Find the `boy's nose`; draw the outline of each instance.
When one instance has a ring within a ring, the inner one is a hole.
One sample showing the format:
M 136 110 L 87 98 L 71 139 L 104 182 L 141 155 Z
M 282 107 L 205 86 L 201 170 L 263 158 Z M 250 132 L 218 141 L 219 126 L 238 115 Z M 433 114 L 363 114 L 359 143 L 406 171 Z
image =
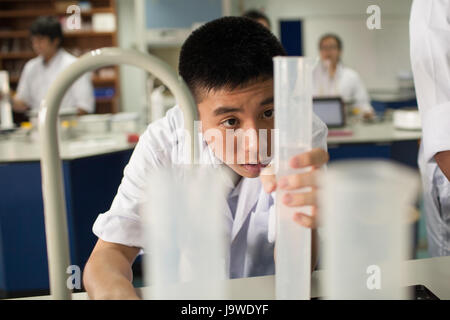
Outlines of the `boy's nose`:
M 241 140 L 241 147 L 245 157 L 245 163 L 256 163 L 259 161 L 258 152 L 259 148 L 258 133 L 257 129 L 254 127 L 247 127 L 241 131 L 241 137 L 237 138 Z

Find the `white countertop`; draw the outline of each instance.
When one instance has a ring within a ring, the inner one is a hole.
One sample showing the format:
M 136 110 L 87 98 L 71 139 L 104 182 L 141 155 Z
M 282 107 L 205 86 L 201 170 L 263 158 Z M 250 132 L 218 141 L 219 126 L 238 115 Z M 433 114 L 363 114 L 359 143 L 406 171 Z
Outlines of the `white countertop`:
M 330 132 L 352 132 L 351 135 L 328 136 L 328 143 L 330 146 L 334 144 L 365 143 L 387 143 L 395 141 L 408 140 L 417 140 L 421 138 L 421 131 L 415 131 L 397 130 L 393 127 L 392 122 L 384 122 L 371 124 L 358 123 L 339 129 L 330 129 Z M 75 139 L 62 141 L 60 144 L 61 156 L 63 160 L 69 160 L 126 150 L 134 148 L 135 143 L 128 143 L 126 134 L 113 133 L 109 134 L 85 136 Z M 0 138 L 0 163 L 35 161 L 40 161 L 39 142 L 22 138 L 20 139 L 11 137 L 9 138 Z
M 420 130 L 403 130 L 395 129 L 392 122 L 382 122 L 378 123 L 369 124 L 363 123 L 358 123 L 339 129 L 329 129 L 330 133 L 334 131 L 351 131 L 352 135 L 338 136 L 329 136 L 327 140 L 328 144 L 362 143 L 385 143 L 408 140 L 419 140 L 422 134 Z
M 442 300 L 450 300 L 450 256 L 443 257 L 424 259 L 410 260 L 404 262 L 404 275 L 403 286 L 420 285 L 424 285 Z M 270 300 L 275 299 L 275 276 L 258 277 L 226 280 L 226 286 L 231 300 Z M 319 297 L 323 296 L 321 283 L 324 277 L 323 271 L 316 271 L 312 273 L 311 286 L 311 298 Z M 173 286 L 177 292 L 188 293 L 190 289 L 189 284 Z M 85 300 L 89 298 L 84 291 L 83 293 L 76 293 L 71 296 L 75 300 Z M 137 288 L 138 293 L 143 294 L 148 297 L 152 287 Z M 23 299 L 50 299 L 50 296 L 39 296 L 41 297 L 20 298 Z
M 372 101 L 373 100 L 383 102 L 390 102 L 407 101 L 412 100 L 416 98 L 415 92 L 412 90 L 403 90 L 405 91 L 397 90 L 380 90 L 376 91 L 373 91 L 369 92 L 369 95 Z
M 135 143 L 128 143 L 126 134 L 107 134 L 103 135 L 98 135 L 84 136 L 73 140 L 61 141 L 60 146 L 61 158 L 64 160 L 70 160 L 87 157 L 110 153 L 126 150 L 134 148 Z M 40 157 L 40 150 L 38 142 L 24 139 L 12 139 L 0 140 L 0 163 L 16 162 L 39 161 Z

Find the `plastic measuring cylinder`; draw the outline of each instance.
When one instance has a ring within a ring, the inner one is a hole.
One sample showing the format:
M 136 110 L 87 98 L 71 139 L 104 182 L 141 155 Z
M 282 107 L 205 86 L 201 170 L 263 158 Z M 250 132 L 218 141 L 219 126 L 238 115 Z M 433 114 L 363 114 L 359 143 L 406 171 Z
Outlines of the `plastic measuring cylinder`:
M 323 177 L 320 199 L 321 216 L 323 227 L 324 261 L 323 268 L 326 275 L 323 290 L 325 299 L 408 299 L 405 283 L 405 274 L 402 263 L 409 258 L 410 251 L 409 244 L 411 240 L 408 233 L 411 226 L 408 215 L 412 209 L 419 191 L 419 176 L 411 169 L 392 162 L 378 160 L 361 160 L 357 161 L 343 161 L 331 164 Z
M 299 57 L 277 57 L 273 58 L 274 66 L 274 90 L 275 126 L 277 137 L 276 141 L 275 159 L 277 179 L 290 174 L 302 172 L 300 170 L 290 168 L 289 161 L 294 156 L 310 150 L 312 143 L 312 71 L 315 61 L 314 59 Z M 292 208 L 283 204 L 282 199 L 285 193 L 277 189 L 276 196 L 276 259 L 276 299 L 310 299 L 311 257 L 311 230 L 301 226 L 293 220 L 294 213 L 299 212 L 310 214 L 311 207 Z
M 225 280 L 227 275 L 226 238 L 222 210 L 226 204 L 221 169 L 204 166 L 160 169 L 149 174 L 150 184 L 148 192 L 148 201 L 144 206 L 142 213 L 144 222 L 147 227 L 145 237 L 145 249 L 146 253 L 144 264 L 146 279 L 146 285 L 151 285 L 152 289 L 151 296 L 145 298 L 158 299 L 226 299 Z

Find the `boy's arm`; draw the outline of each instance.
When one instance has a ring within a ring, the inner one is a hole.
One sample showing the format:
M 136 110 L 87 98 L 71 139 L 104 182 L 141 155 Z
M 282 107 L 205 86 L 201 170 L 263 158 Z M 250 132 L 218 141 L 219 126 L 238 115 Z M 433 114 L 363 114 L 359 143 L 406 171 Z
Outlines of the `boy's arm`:
M 132 284 L 132 271 L 131 267 L 140 250 L 138 247 L 131 247 L 119 244 L 107 242 L 99 239 L 85 267 L 83 275 L 83 282 L 88 294 L 91 299 L 113 299 L 117 300 L 132 299 L 140 299 Z
M 450 150 L 446 150 L 448 151 L 443 151 L 436 154 L 435 154 L 434 158 L 439 167 L 444 174 L 450 182 Z

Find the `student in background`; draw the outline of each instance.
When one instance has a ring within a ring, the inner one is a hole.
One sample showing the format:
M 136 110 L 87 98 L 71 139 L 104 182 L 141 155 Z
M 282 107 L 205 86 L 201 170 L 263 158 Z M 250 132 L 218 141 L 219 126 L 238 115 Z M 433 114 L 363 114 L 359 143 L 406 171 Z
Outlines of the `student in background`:
M 357 72 L 343 65 L 341 61 L 342 45 L 341 39 L 336 34 L 326 34 L 321 37 L 319 42 L 320 62 L 314 70 L 313 75 L 313 88 L 314 96 L 318 97 L 333 96 L 340 96 L 345 104 L 351 107 L 353 113 L 362 114 L 364 118 L 373 118 L 374 114 L 367 91 Z
M 265 14 L 260 11 L 253 9 L 246 11 L 242 16 L 253 20 L 261 24 L 265 27 L 270 30 L 271 29 L 271 25 L 270 20 Z
M 28 111 L 37 112 L 43 99 L 52 83 L 61 72 L 77 59 L 61 47 L 63 39 L 63 35 L 61 26 L 58 20 L 52 17 L 40 17 L 34 21 L 30 29 L 31 39 L 33 49 L 38 56 L 27 62 L 22 72 L 13 104 L 14 111 L 18 113 L 24 113 Z M 94 112 L 94 97 L 90 74 L 85 74 L 72 85 L 63 98 L 60 112 L 64 114 L 78 114 L 80 115 Z

